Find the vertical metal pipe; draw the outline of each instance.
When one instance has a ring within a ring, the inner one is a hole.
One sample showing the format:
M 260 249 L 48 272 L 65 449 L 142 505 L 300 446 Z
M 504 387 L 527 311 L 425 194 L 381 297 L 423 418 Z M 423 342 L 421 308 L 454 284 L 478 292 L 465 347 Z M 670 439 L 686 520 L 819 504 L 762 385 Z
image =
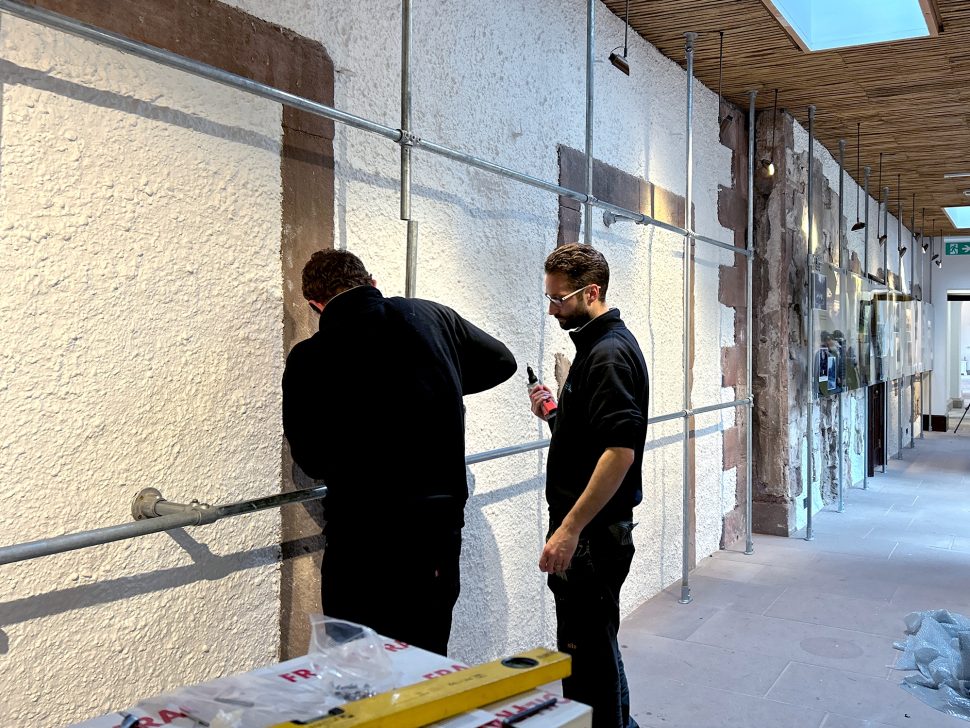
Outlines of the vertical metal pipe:
M 808 217 L 807 264 L 806 271 L 808 280 L 807 319 L 808 390 L 806 439 L 807 443 L 806 498 L 807 521 L 805 541 L 813 541 L 813 500 L 812 487 L 814 478 L 813 435 L 813 411 L 815 404 L 815 394 L 818 384 L 814 369 L 815 363 L 813 310 L 814 302 L 813 232 L 814 226 L 813 214 L 814 134 L 815 106 L 811 104 L 808 108 L 809 133 L 808 156 L 807 205 Z
M 745 503 L 746 543 L 745 554 L 753 554 L 752 515 L 753 486 L 752 482 L 753 474 L 752 462 L 753 454 L 753 409 L 754 405 L 753 382 L 753 271 L 754 245 L 754 174 L 756 151 L 755 143 L 756 103 L 757 91 L 749 91 L 748 133 L 748 172 L 747 247 L 750 254 L 746 260 L 747 269 L 746 276 L 746 365 L 748 393 L 748 405 L 746 411 L 746 484 Z
M 412 11 L 411 0 L 402 0 L 402 49 L 401 78 L 401 142 L 400 217 L 407 222 L 405 289 L 405 296 L 410 298 L 416 295 L 418 228 L 417 221 L 411 219 L 411 170 L 412 158 L 411 129 L 412 125 L 411 100 L 411 74 L 410 61 L 411 57 Z
M 929 380 L 926 394 L 929 422 L 932 427 L 932 369 L 928 372 L 929 376 Z M 933 265 L 932 262 L 929 266 L 928 291 L 929 301 L 932 306 L 933 300 Z M 935 236 L 931 236 L 930 243 L 930 256 L 934 253 Z M 935 333 L 935 320 L 933 323 Z
M 895 458 L 901 460 L 903 448 L 902 407 L 903 379 L 903 372 L 900 372 L 897 387 L 897 414 L 898 448 Z M 902 222 L 903 208 L 901 202 L 901 175 L 897 174 L 897 249 L 901 248 L 902 234 Z M 897 279 L 900 293 L 903 293 L 902 276 L 904 262 L 901 257 L 897 255 L 898 266 Z M 897 338 L 897 354 L 902 361 L 901 351 L 899 352 L 899 342 Z M 897 304 L 896 313 L 898 323 L 901 312 Z
M 844 206 L 843 198 L 844 194 L 844 158 L 846 143 L 844 139 L 840 139 L 838 143 L 839 151 L 838 163 L 839 167 L 839 173 L 838 194 L 839 198 L 838 215 L 838 245 L 839 249 L 838 260 L 838 267 L 841 269 L 845 267 L 843 263 L 843 251 L 845 234 L 845 230 L 843 222 Z
M 585 191 L 589 199 L 592 197 L 593 185 L 593 127 L 594 105 L 594 48 L 595 0 L 587 0 L 587 46 L 586 69 L 586 109 L 585 126 L 586 162 L 586 184 Z M 587 199 L 584 212 L 584 242 L 588 245 L 592 245 L 593 215 L 593 206 Z
M 865 205 L 864 220 L 865 224 L 864 233 L 864 250 L 863 277 L 868 284 L 869 268 L 869 250 L 868 246 L 869 228 L 869 185 L 871 168 L 867 165 L 864 169 L 864 195 Z M 867 372 L 864 394 L 864 403 L 865 407 L 863 419 L 865 449 L 866 455 L 863 470 L 863 490 L 868 488 L 869 418 L 868 414 L 870 399 L 870 383 Z
M 909 253 L 910 257 L 910 303 L 913 313 L 911 321 L 914 325 L 909 341 L 914 342 L 916 338 L 916 331 L 915 327 L 916 321 L 915 276 L 915 253 L 918 245 L 915 235 L 915 209 L 916 195 L 914 192 L 911 214 L 911 227 L 910 231 L 911 241 Z M 910 417 L 909 421 L 910 437 L 910 449 L 915 448 L 914 420 L 915 416 L 915 365 L 916 359 L 913 355 L 911 342 L 911 364 L 914 372 L 910 375 Z
M 685 411 L 689 412 L 691 407 L 691 378 L 690 371 L 692 334 L 691 267 L 691 255 L 693 246 L 691 209 L 692 203 L 693 171 L 692 127 L 694 43 L 698 34 L 689 31 L 685 36 L 685 44 L 687 67 L 686 144 L 685 229 L 689 232 L 684 238 L 683 276 L 684 280 L 684 314 L 683 318 L 684 332 L 683 361 L 684 382 L 683 397 Z M 682 576 L 680 603 L 685 604 L 692 602 L 689 583 L 690 480 L 689 474 L 691 465 L 689 444 L 692 420 L 689 414 L 684 420 L 683 441 L 683 489 Z
M 883 233 L 887 238 L 883 246 L 883 271 L 887 294 L 886 305 L 887 310 L 891 303 L 888 293 L 890 289 L 888 265 L 888 208 L 890 187 L 884 186 L 882 192 L 884 202 L 881 212 L 883 216 Z M 886 462 L 890 457 L 888 440 L 889 422 L 889 405 L 888 401 L 891 381 L 888 375 L 888 366 L 884 367 L 885 382 L 883 404 L 884 413 L 883 430 L 883 461 L 881 465 L 881 472 L 886 473 Z M 883 356 L 888 364 L 888 352 L 883 349 Z
M 401 129 L 405 136 L 411 129 L 411 83 L 410 66 L 412 15 L 411 8 L 411 0 L 402 0 L 402 37 L 401 88 Z M 400 216 L 402 220 L 408 220 L 411 216 L 410 208 L 411 164 L 411 145 L 404 143 L 401 147 L 401 176 L 400 185 L 401 189 Z
M 844 139 L 839 139 L 839 194 L 838 221 L 838 240 L 839 246 L 838 265 L 842 281 L 842 287 L 846 285 L 847 280 L 846 267 L 844 263 L 845 240 L 846 236 L 843 218 L 844 210 L 844 156 L 846 143 Z M 843 397 L 844 380 L 837 394 L 837 450 L 838 456 L 837 509 L 840 513 L 844 511 L 844 470 L 843 455 L 844 439 L 843 428 L 844 424 Z M 844 363 L 845 351 L 841 355 Z M 857 206 L 858 204 L 858 190 L 857 192 Z

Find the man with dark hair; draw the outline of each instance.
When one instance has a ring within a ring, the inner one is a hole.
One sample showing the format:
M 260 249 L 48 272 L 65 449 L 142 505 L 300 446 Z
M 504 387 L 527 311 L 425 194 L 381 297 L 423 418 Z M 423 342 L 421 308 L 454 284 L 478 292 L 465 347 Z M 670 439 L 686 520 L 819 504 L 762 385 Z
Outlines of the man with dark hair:
M 384 298 L 359 258 L 346 251 L 326 250 L 315 252 L 303 270 L 303 295 L 319 315 L 319 332 L 292 348 L 283 377 L 283 426 L 294 460 L 310 477 L 324 480 L 329 490 L 325 502 L 327 544 L 323 560 L 321 585 L 323 608 L 326 615 L 366 624 L 382 634 L 444 655 L 447 650 L 453 609 L 459 594 L 459 559 L 467 489 L 465 464 L 463 396 L 491 388 L 513 376 L 517 366 L 508 348 L 446 307 L 424 299 Z
M 593 728 L 636 728 L 636 721 L 630 716 L 628 687 L 617 642 L 620 591 L 634 557 L 632 509 L 642 500 L 642 459 L 646 434 L 649 391 L 648 370 L 636 339 L 621 320 L 619 310 L 607 308 L 605 298 L 609 280 L 609 267 L 603 255 L 590 246 L 573 244 L 558 247 L 545 261 L 545 286 L 550 312 L 576 344 L 576 356 L 571 366 L 556 410 L 544 405 L 553 395 L 543 384 L 531 390 L 532 412 L 549 423 L 552 433 L 548 457 L 546 493 L 550 516 L 550 531 L 539 561 L 554 595 L 557 617 L 557 640 L 559 649 L 572 655 L 572 676 L 563 680 L 563 695 L 593 707 Z

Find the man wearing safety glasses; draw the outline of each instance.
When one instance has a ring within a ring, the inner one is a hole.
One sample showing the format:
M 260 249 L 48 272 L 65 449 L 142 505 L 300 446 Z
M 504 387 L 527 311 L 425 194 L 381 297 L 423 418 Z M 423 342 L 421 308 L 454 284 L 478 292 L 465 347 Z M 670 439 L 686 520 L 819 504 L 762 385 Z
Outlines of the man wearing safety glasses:
M 533 414 L 548 422 L 552 432 L 548 458 L 546 492 L 550 516 L 549 534 L 539 562 L 556 600 L 558 649 L 572 655 L 572 676 L 563 680 L 563 694 L 593 707 L 593 728 L 633 728 L 637 725 L 629 713 L 629 692 L 617 641 L 620 591 L 634 557 L 632 510 L 642 499 L 641 473 L 649 394 L 648 371 L 638 343 L 620 317 L 620 312 L 606 305 L 610 269 L 603 255 L 589 245 L 563 245 L 548 256 L 545 265 L 545 295 L 549 302 L 548 312 L 569 332 L 577 351 L 556 409 L 548 406 L 553 396 L 549 388 L 538 384 L 530 393 Z

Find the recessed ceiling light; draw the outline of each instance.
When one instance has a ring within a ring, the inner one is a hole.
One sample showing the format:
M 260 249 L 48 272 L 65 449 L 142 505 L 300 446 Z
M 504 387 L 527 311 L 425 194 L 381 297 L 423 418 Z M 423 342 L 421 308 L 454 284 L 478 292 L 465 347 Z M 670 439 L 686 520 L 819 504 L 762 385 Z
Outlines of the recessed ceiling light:
M 954 173 L 947 173 L 943 175 L 943 179 L 950 179 L 966 177 L 970 177 L 970 172 L 958 172 Z
M 928 36 L 937 34 L 939 23 L 931 10 L 928 15 L 924 10 L 931 7 L 918 0 L 882 0 L 875 2 L 868 0 L 761 0 L 802 49 L 808 51 L 819 51 Z
M 970 197 L 970 189 L 968 189 L 963 191 L 963 195 L 966 196 Z

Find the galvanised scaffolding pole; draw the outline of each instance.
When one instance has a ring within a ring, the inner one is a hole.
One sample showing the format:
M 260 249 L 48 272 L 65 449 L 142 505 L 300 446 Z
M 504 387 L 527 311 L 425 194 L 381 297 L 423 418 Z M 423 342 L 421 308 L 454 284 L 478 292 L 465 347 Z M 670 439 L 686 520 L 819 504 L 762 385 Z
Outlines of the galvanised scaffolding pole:
M 411 132 L 412 126 L 411 64 L 412 10 L 411 0 L 402 0 L 402 54 L 401 77 L 401 127 L 400 131 L 401 175 L 400 183 L 401 191 L 401 219 L 407 222 L 406 255 L 405 296 L 410 298 L 416 295 L 418 224 L 411 216 L 411 155 L 414 139 Z
M 864 217 L 865 226 L 864 231 L 864 257 L 863 278 L 868 288 L 869 282 L 869 249 L 868 245 L 869 231 L 869 187 L 871 168 L 867 165 L 864 169 L 864 193 L 863 198 L 866 202 Z M 864 389 L 864 395 L 865 410 L 863 418 L 864 429 L 865 455 L 863 471 L 863 489 L 868 489 L 868 473 L 869 465 L 868 461 L 870 449 L 868 445 L 869 439 L 869 416 L 870 390 L 869 372 L 866 373 L 866 385 Z M 872 369 L 871 362 L 868 362 L 870 372 Z M 870 342 L 870 358 L 871 356 L 872 342 Z
M 808 108 L 809 135 L 808 155 L 807 210 L 808 216 L 807 261 L 806 271 L 808 279 L 807 294 L 807 325 L 808 379 L 807 426 L 806 437 L 807 443 L 806 496 L 805 503 L 807 519 L 805 540 L 810 541 L 814 540 L 813 529 L 813 497 L 812 488 L 814 477 L 814 458 L 813 454 L 814 440 L 814 419 L 815 393 L 818 387 L 817 378 L 815 374 L 816 355 L 814 345 L 815 338 L 813 309 L 814 305 L 814 258 L 813 254 L 814 230 L 813 208 L 814 196 L 814 124 L 816 108 L 811 104 Z
M 754 186 L 756 102 L 757 91 L 749 91 L 748 133 L 748 177 L 747 222 L 747 249 L 749 253 L 746 259 L 746 345 L 747 405 L 745 418 L 746 430 L 746 456 L 745 517 L 746 539 L 745 554 L 753 554 L 753 529 L 752 516 L 753 486 L 752 482 L 753 474 L 752 460 L 753 454 L 753 418 L 754 406 L 753 383 L 753 268 L 754 246 Z
M 889 395 L 892 381 L 889 375 L 889 351 L 884 347 L 880 347 L 884 358 L 883 373 L 885 378 L 883 414 L 884 418 L 883 427 L 883 454 L 881 466 L 881 472 L 886 473 L 887 462 L 890 456 L 888 437 L 890 424 L 889 419 Z M 890 188 L 886 186 L 882 189 L 884 202 L 882 211 L 883 219 L 883 235 L 887 237 L 883 244 L 883 271 L 886 288 L 886 310 L 887 313 L 892 302 L 890 294 L 890 280 L 888 266 L 888 209 Z M 884 343 L 890 339 L 888 331 L 884 338 Z
M 584 209 L 584 242 L 588 245 L 592 244 L 593 221 L 592 217 L 593 179 L 593 131 L 594 109 L 594 75 L 595 9 L 596 0 L 587 0 L 586 68 L 586 105 L 585 128 L 586 163 L 585 190 L 587 198 Z
M 838 266 L 840 273 L 842 288 L 839 295 L 843 293 L 848 281 L 848 272 L 844 262 L 845 240 L 846 236 L 843 218 L 844 206 L 843 196 L 844 184 L 844 156 L 846 143 L 844 139 L 839 139 L 839 192 L 838 233 L 839 245 Z M 844 376 L 837 389 L 837 447 L 838 455 L 837 512 L 844 512 L 844 435 L 843 430 L 844 424 L 843 393 L 845 383 Z M 843 372 L 846 366 L 845 359 L 846 351 L 840 351 L 841 365 L 838 369 Z M 858 215 L 858 188 L 857 190 L 857 217 Z
M 692 427 L 692 418 L 688 415 L 683 422 L 682 519 L 682 575 L 680 603 L 686 604 L 691 602 L 689 579 L 690 484 L 690 435 Z M 686 116 L 686 182 L 684 227 L 689 233 L 693 228 L 691 217 L 693 188 L 693 154 L 692 133 L 694 44 L 698 33 L 688 32 L 685 36 L 687 83 Z M 684 335 L 683 358 L 683 368 L 684 378 L 683 399 L 685 411 L 691 412 L 691 375 L 690 371 L 692 335 L 691 286 L 691 258 L 693 242 L 689 234 L 684 236 L 683 277 L 684 281 L 683 316 Z

